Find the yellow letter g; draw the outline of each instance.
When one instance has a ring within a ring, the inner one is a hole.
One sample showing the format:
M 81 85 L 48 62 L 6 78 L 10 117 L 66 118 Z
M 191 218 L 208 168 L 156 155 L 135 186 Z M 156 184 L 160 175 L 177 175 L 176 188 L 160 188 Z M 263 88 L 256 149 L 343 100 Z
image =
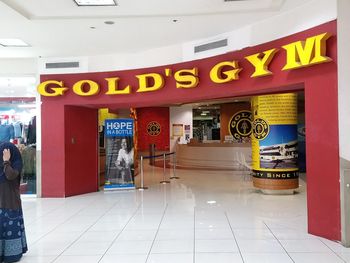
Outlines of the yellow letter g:
M 42 96 L 62 96 L 64 93 L 68 88 L 64 87 L 63 85 L 63 81 L 48 80 L 48 81 L 43 82 L 38 85 L 37 90 Z M 56 85 L 54 87 L 50 87 L 50 91 L 49 93 L 47 89 L 52 85 Z

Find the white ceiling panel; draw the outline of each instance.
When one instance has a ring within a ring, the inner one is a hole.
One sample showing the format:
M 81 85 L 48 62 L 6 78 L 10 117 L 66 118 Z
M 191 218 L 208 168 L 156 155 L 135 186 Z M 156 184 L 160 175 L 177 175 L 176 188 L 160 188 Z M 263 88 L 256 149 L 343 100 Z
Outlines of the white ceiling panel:
M 1 0 L 0 5 L 0 38 L 18 38 L 28 43 L 31 47 L 13 48 L 0 47 L 0 58 L 46 57 L 89 56 L 117 53 L 132 53 L 186 42 L 209 37 L 228 32 L 249 24 L 255 23 L 267 18 L 303 4 L 310 0 L 246 0 L 226 2 L 222 0 L 118 0 L 118 6 L 98 7 L 78 7 L 73 0 Z M 115 24 L 109 25 L 104 23 L 111 20 Z

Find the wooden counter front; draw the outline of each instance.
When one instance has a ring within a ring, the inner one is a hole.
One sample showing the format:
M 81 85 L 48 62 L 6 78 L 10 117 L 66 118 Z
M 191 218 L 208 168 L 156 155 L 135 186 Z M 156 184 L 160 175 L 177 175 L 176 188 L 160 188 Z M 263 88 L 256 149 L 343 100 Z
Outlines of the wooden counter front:
M 188 147 L 232 147 L 247 147 L 251 149 L 251 144 L 249 143 L 228 143 L 214 142 L 202 143 L 196 142 L 193 142 L 186 144 Z M 179 145 L 181 145 L 180 143 Z
M 237 160 L 242 154 L 248 163 L 251 161 L 251 144 L 247 143 L 192 143 L 190 144 L 178 144 L 176 148 L 176 157 L 178 166 L 191 167 L 197 167 L 217 169 L 237 169 L 238 164 Z

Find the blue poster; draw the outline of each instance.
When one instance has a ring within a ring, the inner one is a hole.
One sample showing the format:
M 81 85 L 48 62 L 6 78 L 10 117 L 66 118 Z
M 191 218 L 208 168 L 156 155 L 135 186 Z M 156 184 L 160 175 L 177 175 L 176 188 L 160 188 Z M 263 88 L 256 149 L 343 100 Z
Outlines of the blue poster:
M 108 137 L 129 137 L 127 136 L 133 137 L 133 128 L 134 124 L 133 119 L 106 119 L 105 122 L 105 136 Z
M 107 119 L 105 122 L 106 150 L 106 164 L 105 183 L 104 190 L 110 190 L 133 189 L 135 188 L 134 179 L 134 152 L 133 137 L 134 123 L 133 119 Z

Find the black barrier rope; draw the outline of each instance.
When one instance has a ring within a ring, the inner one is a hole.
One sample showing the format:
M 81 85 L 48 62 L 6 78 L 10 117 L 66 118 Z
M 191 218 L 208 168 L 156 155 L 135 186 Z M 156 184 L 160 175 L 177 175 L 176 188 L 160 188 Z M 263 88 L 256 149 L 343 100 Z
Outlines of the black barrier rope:
M 157 155 L 149 156 L 143 156 L 142 155 L 143 159 L 147 159 L 159 157 L 163 157 L 165 154 L 166 156 L 175 154 L 175 152 L 170 152 L 172 153 L 166 153 Z

